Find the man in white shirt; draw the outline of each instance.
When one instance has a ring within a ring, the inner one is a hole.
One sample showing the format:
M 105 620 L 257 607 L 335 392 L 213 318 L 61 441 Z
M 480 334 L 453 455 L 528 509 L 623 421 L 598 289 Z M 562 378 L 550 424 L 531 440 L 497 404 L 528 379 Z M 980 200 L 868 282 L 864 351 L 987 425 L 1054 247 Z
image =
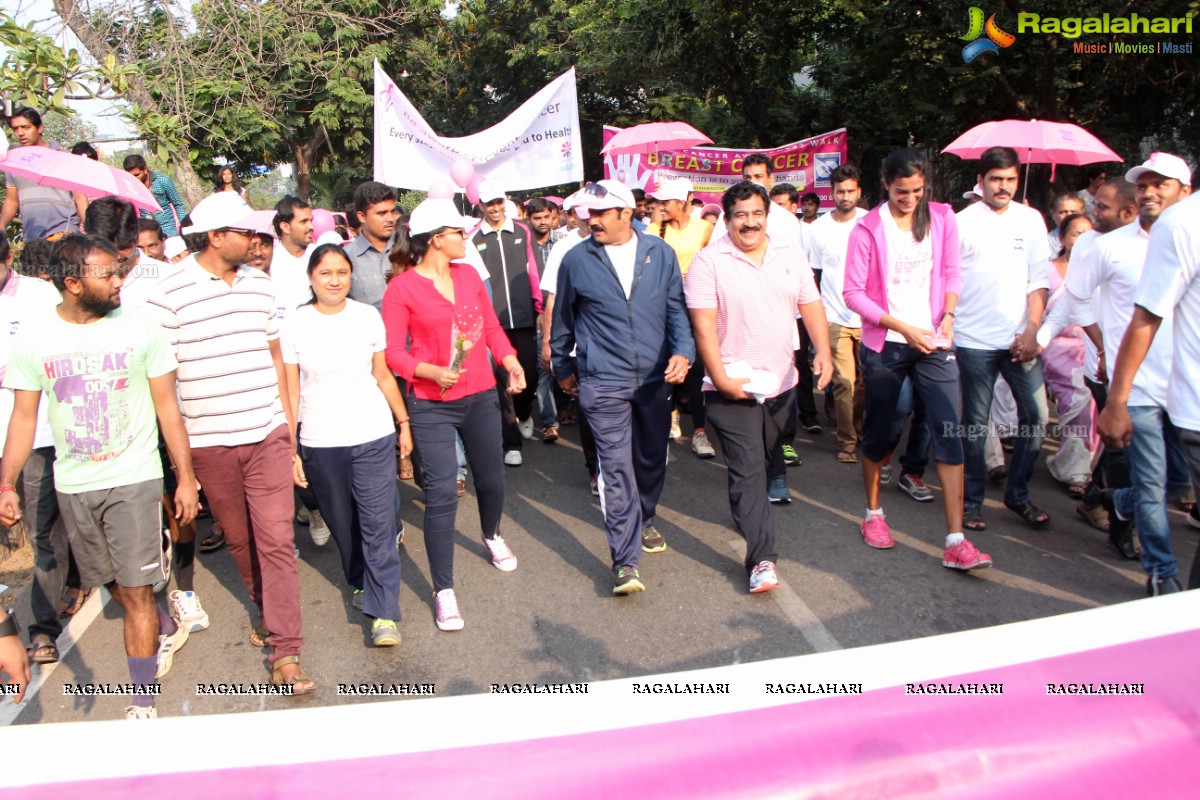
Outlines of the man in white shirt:
M 281 326 L 298 307 L 309 301 L 312 295 L 307 270 L 310 254 L 315 248 L 313 233 L 313 212 L 310 205 L 296 196 L 287 195 L 276 204 L 273 225 L 277 238 L 271 263 L 270 277 L 275 294 L 278 319 Z
M 1127 331 L 1114 370 L 1113 385 L 1127 386 L 1162 332 L 1162 322 L 1172 317 L 1166 328 L 1173 335 L 1174 351 L 1166 404 L 1172 423 L 1177 429 L 1188 460 L 1193 483 L 1200 483 L 1200 394 L 1194 377 L 1200 372 L 1200 233 L 1200 193 L 1193 193 L 1162 214 L 1152 228 L 1145 266 L 1137 294 L 1133 320 Z M 1106 442 L 1119 446 L 1136 437 L 1136 427 L 1128 408 L 1115 407 L 1101 416 L 1100 431 Z M 1200 558 L 1199 554 L 1193 561 L 1187 585 L 1188 590 L 1200 588 Z M 1198 527 L 1194 513 L 1188 519 L 1189 526 Z
M 955 318 L 955 346 L 962 384 L 965 464 L 964 526 L 975 531 L 987 528 L 981 514 L 986 486 L 985 440 L 997 374 L 1010 386 L 1017 403 L 1019 430 L 1006 487 L 1004 504 L 1031 525 L 1047 525 L 1050 516 L 1033 504 L 1027 487 L 1040 449 L 1048 413 L 1036 338 L 1049 293 L 1047 231 L 1041 214 L 1012 200 L 1019 185 L 1019 158 L 1012 148 L 996 147 L 984 152 L 979 162 L 978 177 L 984 200 L 957 213 L 962 261 L 962 291 Z
M 1124 447 L 1133 487 L 1113 492 L 1110 503 L 1118 520 L 1135 520 L 1142 545 L 1141 560 L 1148 577 L 1147 592 L 1152 596 L 1180 591 L 1167 514 L 1167 492 L 1173 487 L 1186 488 L 1188 476 L 1180 471 L 1185 454 L 1169 406 L 1173 350 L 1172 323 L 1174 303 L 1154 302 L 1157 320 L 1169 323 L 1154 336 L 1150 331 L 1151 315 L 1141 304 L 1140 292 L 1152 227 L 1166 209 L 1189 196 L 1192 173 L 1180 157 L 1156 151 L 1145 163 L 1128 171 L 1125 178 L 1137 186 L 1139 222 L 1102 237 L 1087 272 L 1067 286 L 1075 297 L 1100 289 L 1100 321 L 1106 352 L 1114 353 L 1107 403 L 1099 425 L 1106 443 Z M 1195 380 L 1194 375 L 1175 377 L 1182 385 Z M 1187 405 L 1175 405 L 1187 417 Z M 1163 295 L 1161 288 L 1149 295 Z
M 833 358 L 833 392 L 839 449 L 838 460 L 844 463 L 857 463 L 856 451 L 863 410 L 863 392 L 857 371 L 858 349 L 861 344 L 861 318 L 846 307 L 842 294 L 849 237 L 859 218 L 867 214 L 867 210 L 857 207 L 861 195 L 859 170 L 851 165 L 839 165 L 831 174 L 830 180 L 836 207 L 832 212 L 815 220 L 809 228 L 807 238 L 809 259 L 814 271 L 822 276 L 818 284 L 828 323 L 830 344 Z

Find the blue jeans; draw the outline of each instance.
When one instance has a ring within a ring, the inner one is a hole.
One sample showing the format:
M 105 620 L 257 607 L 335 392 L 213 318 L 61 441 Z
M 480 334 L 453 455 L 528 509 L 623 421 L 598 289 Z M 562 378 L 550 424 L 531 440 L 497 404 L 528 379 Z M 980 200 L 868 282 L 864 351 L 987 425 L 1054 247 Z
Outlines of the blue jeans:
M 536 346 L 539 356 L 537 360 L 537 385 L 538 419 L 539 426 L 544 432 L 548 427 L 557 427 L 557 412 L 553 389 L 555 382 L 554 378 L 543 370 L 540 355 L 542 351 L 543 343 L 542 328 L 538 326 L 537 331 Z
M 985 498 L 986 472 L 984 448 L 996 377 L 1002 376 L 1011 389 L 1017 404 L 1019 430 L 1011 462 L 1004 500 L 1008 505 L 1020 505 L 1030 502 L 1028 487 L 1044 436 L 1046 421 L 1043 410 L 1046 405 L 1037 401 L 1037 393 L 1045 391 L 1042 370 L 1039 360 L 1020 363 L 1013 362 L 1009 350 L 985 350 L 960 347 L 956 349 L 962 387 L 965 461 L 964 505 L 969 508 L 980 508 Z
M 1133 486 L 1114 492 L 1114 503 L 1122 517 L 1135 519 L 1142 547 L 1141 560 L 1143 568 L 1148 575 L 1168 578 L 1177 576 L 1177 565 L 1172 548 L 1166 503 L 1168 493 L 1185 492 L 1190 484 L 1185 453 L 1179 435 L 1165 410 L 1157 406 L 1137 406 L 1128 408 L 1133 427 L 1131 443 L 1123 450 Z

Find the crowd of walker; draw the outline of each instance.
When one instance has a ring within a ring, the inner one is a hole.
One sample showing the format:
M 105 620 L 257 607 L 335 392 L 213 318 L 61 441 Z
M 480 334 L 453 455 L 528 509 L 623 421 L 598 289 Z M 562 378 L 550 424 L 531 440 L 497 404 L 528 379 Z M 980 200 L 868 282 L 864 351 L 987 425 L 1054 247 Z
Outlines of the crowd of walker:
M 882 202 L 866 210 L 858 169 L 842 164 L 829 176 L 834 209 L 818 215 L 819 197 L 773 181 L 770 159 L 752 154 L 718 206 L 696 201 L 687 179 L 661 180 L 648 194 L 608 179 L 585 185 L 566 199 L 535 197 L 520 205 L 484 180 L 478 218 L 465 217 L 450 199 L 426 199 L 404 216 L 391 187 L 365 181 L 345 215 L 325 213 L 290 195 L 265 214 L 251 210 L 233 167 L 221 168 L 212 194 L 187 213 L 171 181 L 132 155 L 124 164 L 163 205 L 153 217 L 112 196 L 93 200 L 18 177 L 8 182 L 0 231 L 19 214 L 24 244 L 18 271 L 9 242 L 0 236 L 0 403 L 0 524 L 25 523 L 35 555 L 27 649 L 11 616 L 0 610 L 0 669 L 24 689 L 30 665 L 56 662 L 63 622 L 95 587 L 106 587 L 123 612 L 134 720 L 155 717 L 154 689 L 187 639 L 210 625 L 194 587 L 196 552 L 227 547 L 259 616 L 246 626 L 251 643 L 268 650 L 272 682 L 300 695 L 317 687 L 300 666 L 303 638 L 294 522 L 305 523 L 318 546 L 332 538 L 374 646 L 399 646 L 402 522 L 397 479 L 414 479 L 424 493 L 423 532 L 439 630 L 464 628 L 454 583 L 456 512 L 469 476 L 478 504 L 482 553 L 502 573 L 518 569 L 517 555 L 501 534 L 506 469 L 522 466 L 526 441 L 557 442 L 563 425 L 576 425 L 610 549 L 614 595 L 643 592 L 642 557 L 669 547 L 654 522 L 681 416 L 689 421 L 693 454 L 725 459 L 732 523 L 746 540 L 746 589 L 757 594 L 780 587 L 772 505 L 790 502 L 787 467 L 798 464 L 797 432 L 820 433 L 817 400 L 836 427 L 838 464 L 860 465 L 866 503 L 858 534 L 871 549 L 894 547 L 881 498 L 887 484 L 921 504 L 937 500 L 923 478 L 932 456 L 945 516 L 943 567 L 964 572 L 993 565 L 969 538 L 989 526 L 983 511 L 987 483 L 1003 483 L 1003 504 L 1031 527 L 1051 523 L 1028 490 L 1055 402 L 1059 448 L 1046 462 L 1086 523 L 1106 532 L 1117 557 L 1141 560 L 1151 597 L 1182 590 L 1168 526 L 1168 504 L 1189 507 L 1188 524 L 1200 527 L 1191 487 L 1200 475 L 1200 199 L 1189 196 L 1193 175 L 1181 157 L 1158 152 L 1120 177 L 1092 174 L 1085 190 L 1056 197 L 1050 221 L 1017 199 L 1020 165 L 1015 151 L 997 146 L 983 153 L 961 211 L 929 198 L 929 165 L 913 150 L 897 149 L 882 162 Z M 7 122 L 19 146 L 46 145 L 37 111 L 18 108 Z M 212 514 L 212 534 L 196 542 L 196 515 Z

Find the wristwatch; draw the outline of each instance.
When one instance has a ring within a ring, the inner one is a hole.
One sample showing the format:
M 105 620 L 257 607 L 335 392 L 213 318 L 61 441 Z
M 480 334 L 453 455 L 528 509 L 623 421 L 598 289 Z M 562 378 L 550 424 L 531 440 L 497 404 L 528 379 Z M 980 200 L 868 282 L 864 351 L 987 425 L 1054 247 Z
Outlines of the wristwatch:
M 20 628 L 13 608 L 6 609 L 7 617 L 2 621 L 0 621 L 0 638 L 10 636 L 19 636 Z

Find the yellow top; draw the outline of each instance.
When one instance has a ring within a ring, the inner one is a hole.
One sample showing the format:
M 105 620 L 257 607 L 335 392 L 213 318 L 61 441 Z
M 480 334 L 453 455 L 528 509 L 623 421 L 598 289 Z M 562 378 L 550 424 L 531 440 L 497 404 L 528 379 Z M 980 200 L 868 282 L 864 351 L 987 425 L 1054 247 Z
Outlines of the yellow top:
M 708 242 L 714 226 L 706 220 L 688 217 L 689 221 L 685 228 L 678 229 L 666 224 L 664 239 L 675 251 L 680 264 L 682 274 L 686 276 L 692 259 Z M 649 225 L 646 230 L 647 234 L 658 237 L 662 225 Z

